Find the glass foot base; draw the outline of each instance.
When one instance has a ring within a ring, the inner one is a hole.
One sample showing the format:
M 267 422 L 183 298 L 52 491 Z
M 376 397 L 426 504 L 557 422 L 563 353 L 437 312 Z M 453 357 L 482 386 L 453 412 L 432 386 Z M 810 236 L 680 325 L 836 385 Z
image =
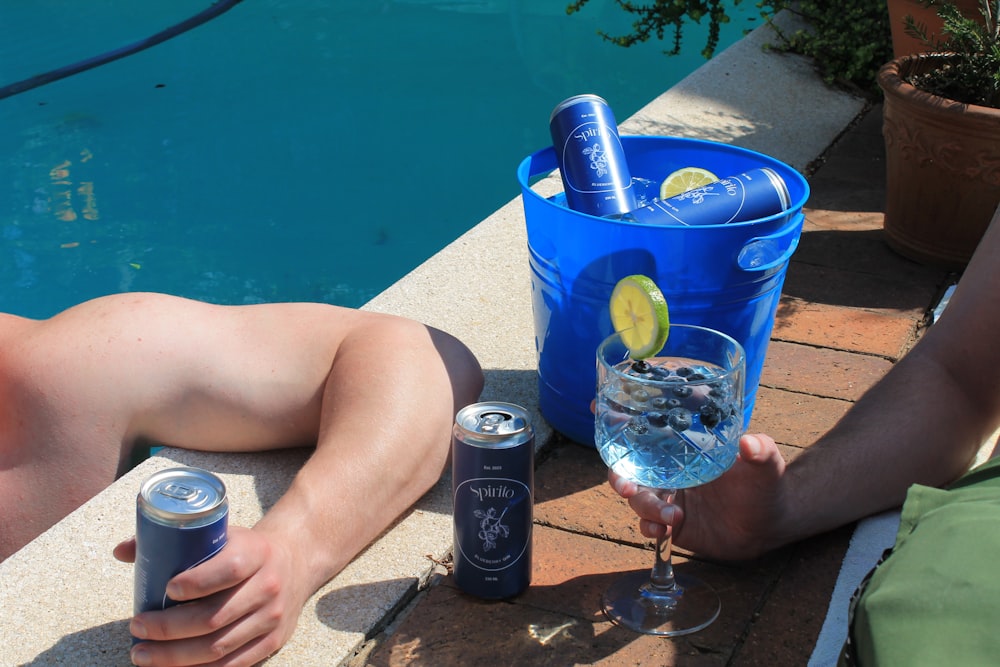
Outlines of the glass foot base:
M 719 616 L 721 605 L 717 593 L 709 586 L 697 578 L 675 573 L 676 590 L 666 593 L 658 592 L 650 587 L 650 575 L 648 571 L 640 571 L 624 576 L 612 584 L 603 596 L 603 609 L 608 618 L 616 624 L 640 633 L 666 637 L 685 635 L 700 631 L 712 623 Z

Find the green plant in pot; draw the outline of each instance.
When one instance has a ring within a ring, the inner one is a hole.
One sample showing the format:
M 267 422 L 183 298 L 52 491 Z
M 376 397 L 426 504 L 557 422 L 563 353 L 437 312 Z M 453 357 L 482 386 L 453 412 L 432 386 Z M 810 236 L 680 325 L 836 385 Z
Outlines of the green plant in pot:
M 951 1 L 923 0 L 936 6 L 943 23 L 944 40 L 934 43 L 932 52 L 893 59 L 881 68 L 877 80 L 884 94 L 883 129 L 886 147 L 886 204 L 884 228 L 888 245 L 901 254 L 922 263 L 959 270 L 968 262 L 1000 201 L 1000 56 L 1000 35 L 997 23 L 1000 0 L 982 0 L 983 23 L 964 15 Z M 922 25 L 910 18 L 905 28 L 912 34 L 929 41 Z
M 940 39 L 942 35 L 943 22 L 938 15 L 936 7 L 921 0 L 885 0 L 889 18 L 893 55 L 896 58 L 935 50 L 934 38 Z M 980 0 L 950 0 L 963 15 L 981 22 Z M 919 32 L 908 28 L 908 24 L 921 26 Z

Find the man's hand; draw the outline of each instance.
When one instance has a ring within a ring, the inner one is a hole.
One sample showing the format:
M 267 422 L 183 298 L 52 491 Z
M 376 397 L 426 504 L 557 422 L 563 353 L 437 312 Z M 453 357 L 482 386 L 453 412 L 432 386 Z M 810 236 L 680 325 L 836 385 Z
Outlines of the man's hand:
M 168 583 L 167 594 L 182 604 L 160 611 L 143 612 L 131 619 L 130 632 L 144 641 L 132 647 L 131 656 L 134 664 L 144 666 L 203 665 L 234 667 L 253 665 L 276 652 L 293 634 L 302 607 L 311 592 L 295 588 L 303 579 L 286 547 L 268 539 L 263 533 L 240 527 L 230 526 L 227 546 L 216 556 L 195 568 L 177 575 Z M 115 558 L 125 562 L 135 562 L 135 540 L 131 539 L 118 545 L 114 551 Z
M 637 485 L 610 471 L 609 481 L 618 494 L 627 499 L 630 506 L 640 518 L 640 531 L 645 537 L 656 538 L 665 533 L 667 524 L 674 527 L 674 543 L 700 555 L 721 560 L 743 560 L 756 557 L 782 544 L 782 537 L 773 533 L 781 517 L 782 500 L 780 483 L 785 472 L 785 463 L 773 439 L 766 435 L 744 435 L 739 442 L 740 453 L 732 468 L 715 481 L 703 486 L 686 489 L 676 495 L 676 504 L 669 504 L 657 497 L 652 490 Z

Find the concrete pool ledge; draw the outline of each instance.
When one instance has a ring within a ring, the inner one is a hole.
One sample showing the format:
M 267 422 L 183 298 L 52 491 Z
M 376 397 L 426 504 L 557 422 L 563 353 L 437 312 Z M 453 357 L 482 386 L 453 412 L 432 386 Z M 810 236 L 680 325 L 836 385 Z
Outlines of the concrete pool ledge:
M 308 451 L 243 455 L 208 454 L 163 449 L 0 566 L 0 665 L 127 665 L 132 592 L 132 567 L 112 560 L 111 549 L 134 530 L 134 498 L 140 482 L 155 470 L 179 464 L 203 467 L 220 473 L 231 493 L 232 523 L 251 527 L 285 490 Z M 448 331 L 467 342 L 487 372 L 483 399 L 519 403 L 533 412 L 540 447 L 553 435 L 537 411 L 534 337 L 525 228 L 520 199 L 515 198 L 366 305 L 365 309 L 404 315 Z M 748 35 L 622 123 L 622 134 L 669 134 L 721 141 L 767 153 L 801 170 L 825 151 L 865 108 L 864 100 L 824 86 L 805 59 L 763 51 L 763 46 L 775 38 L 766 25 Z M 295 635 L 268 665 L 339 665 L 350 659 L 442 570 L 436 561 L 446 558 L 451 550 L 450 481 L 446 477 L 410 512 L 313 597 L 302 613 Z M 784 29 L 794 29 L 790 15 L 778 18 Z M 537 187 L 559 189 L 552 178 Z M 509 165 L 513 184 L 516 165 Z

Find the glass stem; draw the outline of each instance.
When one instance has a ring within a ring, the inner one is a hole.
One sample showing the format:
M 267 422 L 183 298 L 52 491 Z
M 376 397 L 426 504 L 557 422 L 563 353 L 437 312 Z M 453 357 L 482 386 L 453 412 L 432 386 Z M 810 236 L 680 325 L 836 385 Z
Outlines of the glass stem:
M 650 584 L 653 590 L 664 592 L 674 591 L 676 587 L 671 557 L 672 543 L 672 527 L 667 525 L 665 534 L 656 540 L 655 559 L 650 578 Z M 657 490 L 656 495 L 667 502 L 672 503 L 676 494 L 676 490 Z

